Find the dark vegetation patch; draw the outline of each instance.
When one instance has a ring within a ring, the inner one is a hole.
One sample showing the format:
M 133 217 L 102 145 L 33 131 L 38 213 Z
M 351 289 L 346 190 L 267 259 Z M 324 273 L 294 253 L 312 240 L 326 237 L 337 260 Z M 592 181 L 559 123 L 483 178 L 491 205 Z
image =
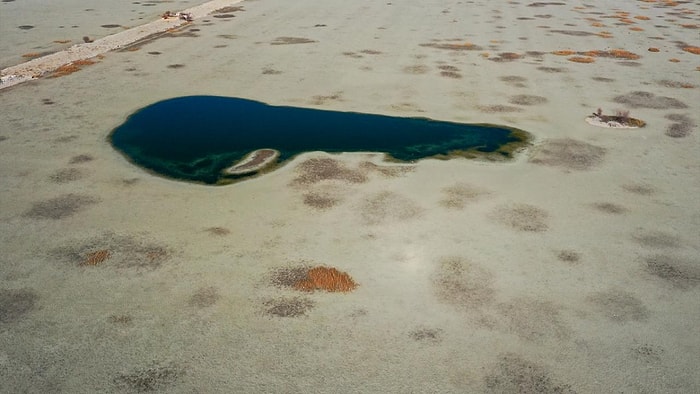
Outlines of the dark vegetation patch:
M 208 287 L 202 287 L 197 290 L 190 298 L 188 304 L 192 306 L 200 308 L 204 308 L 209 307 L 213 305 L 221 298 L 220 295 L 215 287 L 210 286 Z
M 437 67 L 441 70 L 440 75 L 446 77 L 458 79 L 462 78 L 462 76 L 459 72 L 459 70 L 457 67 L 449 65 L 442 65 Z
M 615 80 L 611 78 L 601 77 L 593 77 L 592 80 L 599 82 L 603 82 L 607 83 L 614 82 Z
M 618 96 L 613 99 L 614 102 L 627 105 L 633 108 L 667 109 L 683 109 L 688 107 L 686 104 L 674 98 L 663 96 L 657 96 L 649 92 L 639 91 L 635 91 L 626 94 Z
M 480 307 L 493 301 L 495 291 L 493 287 L 494 280 L 493 276 L 490 272 L 478 265 L 473 263 L 466 259 L 456 256 L 448 256 L 441 259 L 432 278 L 432 282 L 435 293 L 438 299 L 442 302 L 457 307 L 470 309 Z
M 503 52 L 498 54 L 498 55 L 493 57 L 489 57 L 488 60 L 496 62 L 510 62 L 516 60 L 521 59 L 523 56 L 517 53 L 511 52 Z
M 71 193 L 72 194 L 66 194 L 46 200 L 33 203 L 32 207 L 22 214 L 25 217 L 36 219 L 48 219 L 57 220 L 67 218 L 99 202 L 99 199 L 91 196 Z
M 276 70 L 268 67 L 264 67 L 266 68 L 263 68 L 262 73 L 264 75 L 277 75 L 282 74 L 282 71 Z
M 30 25 L 22 25 L 18 26 L 19 29 L 24 30 L 29 30 L 34 28 L 36 26 Z
M 580 141 L 568 138 L 561 139 L 552 139 L 547 141 L 539 147 L 533 150 L 533 156 L 528 160 L 532 163 L 549 166 L 558 167 L 570 170 L 587 170 L 602 163 L 607 149 Z
M 688 116 L 683 114 L 669 114 L 665 116 L 665 118 L 674 122 L 666 128 L 665 135 L 674 138 L 681 138 L 686 137 L 692 133 L 696 126 L 692 119 Z
M 47 105 L 52 105 L 56 103 L 52 100 L 47 98 L 43 98 L 45 99 L 42 99 L 42 104 Z
M 540 96 L 523 94 L 521 95 L 517 95 L 509 97 L 509 103 L 517 105 L 526 105 L 526 106 L 543 104 L 548 102 L 547 98 Z
M 4 141 L 10 138 L 6 136 L 0 136 L 0 142 Z
M 299 37 L 276 37 L 269 45 L 285 45 L 300 44 L 315 43 L 318 41 L 310 39 Z
M 692 84 L 687 82 L 683 82 L 668 80 L 660 80 L 655 82 L 661 86 L 671 88 L 682 88 L 691 89 L 696 87 L 696 86 Z
M 278 297 L 280 298 L 271 299 L 264 302 L 265 309 L 264 313 L 269 316 L 284 317 L 296 317 L 305 316 L 309 311 L 315 307 L 315 302 L 308 298 L 304 297 Z
M 177 69 L 185 67 L 185 65 L 183 64 L 169 64 L 171 65 L 167 65 L 167 67 L 173 69 Z
M 572 263 L 577 263 L 580 261 L 581 257 L 581 253 L 576 251 L 566 249 L 564 250 L 560 250 L 557 254 L 557 259 L 563 262 Z
M 494 219 L 500 223 L 519 231 L 532 232 L 545 232 L 548 228 L 548 222 L 549 215 L 545 210 L 529 204 L 519 203 L 508 205 L 502 205 L 496 208 L 493 213 Z
M 373 55 L 378 55 L 383 53 L 383 52 L 376 50 L 364 49 L 366 50 L 361 50 L 360 52 L 364 54 Z
M 108 319 L 109 322 L 116 325 L 129 325 L 133 322 L 133 318 L 131 315 L 125 314 L 115 314 L 109 316 Z
M 36 308 L 36 304 L 39 297 L 33 290 L 24 288 L 25 289 L 0 289 L 0 324 L 5 324 L 14 322 L 29 313 Z
M 656 193 L 656 188 L 651 185 L 638 183 L 634 183 L 630 184 L 626 184 L 621 186 L 627 192 L 644 196 L 650 196 Z
M 627 208 L 618 204 L 607 202 L 597 202 L 592 204 L 593 208 L 603 213 L 616 215 L 623 214 L 628 212 Z
M 128 235 L 119 235 L 111 233 L 106 233 L 97 237 L 72 243 L 69 245 L 52 250 L 50 255 L 60 261 L 66 262 L 76 266 L 88 266 L 105 265 L 118 268 L 157 269 L 171 257 L 172 253 L 168 248 L 147 239 Z M 100 256 L 106 257 L 95 264 L 93 261 Z
M 497 309 L 505 323 L 507 331 L 512 333 L 525 340 L 539 343 L 554 339 L 563 339 L 568 337 L 570 333 L 570 329 L 561 321 L 559 314 L 559 308 L 551 302 L 525 298 L 520 298 L 511 302 L 499 304 Z
M 231 13 L 235 12 L 244 11 L 244 7 L 242 6 L 227 6 L 216 10 L 211 13 L 216 14 L 220 14 Z
M 500 80 L 511 86 L 518 87 L 526 87 L 525 83 L 527 82 L 527 78 L 519 76 L 511 75 L 507 75 L 509 76 L 503 76 L 499 77 L 499 81 Z
M 450 43 L 432 42 L 430 43 L 426 43 L 420 44 L 420 46 L 438 49 L 454 51 L 478 51 L 483 50 L 483 47 L 470 43 Z
M 484 189 L 460 182 L 442 189 L 444 197 L 439 203 L 442 206 L 449 209 L 462 209 L 469 203 L 473 202 L 490 193 Z
M 543 7 L 553 5 L 566 5 L 566 3 L 562 2 L 534 2 L 527 5 L 529 7 Z
M 325 210 L 333 207 L 340 203 L 340 199 L 332 196 L 328 194 L 324 193 L 311 192 L 304 195 L 303 200 L 304 204 L 313 208 L 320 210 Z
M 642 66 L 642 63 L 631 61 L 620 61 L 615 63 L 622 66 L 633 67 L 638 67 Z
M 632 349 L 633 354 L 638 358 L 641 358 L 647 360 L 654 361 L 659 359 L 664 352 L 663 348 L 659 346 L 651 344 L 642 344 Z
M 341 93 L 334 93 L 336 94 L 326 95 L 317 95 L 313 96 L 310 102 L 313 105 L 323 105 L 330 101 L 342 101 L 342 98 Z
M 101 25 L 101 27 L 106 28 L 117 28 L 122 26 L 118 24 L 103 24 L 105 25 Z
M 339 181 L 346 183 L 354 183 L 352 184 L 364 183 L 368 181 L 367 176 L 361 171 L 349 168 L 339 161 L 331 158 L 311 158 L 299 164 L 296 169 L 297 174 L 296 178 L 292 181 L 292 185 L 311 185 L 330 180 Z
M 217 236 L 225 236 L 230 234 L 232 232 L 228 229 L 223 227 L 213 226 L 215 227 L 210 227 L 205 229 L 206 232 L 212 235 Z
M 341 53 L 345 56 L 353 58 L 363 58 L 363 56 L 354 52 L 348 51 Z
M 519 393 L 523 394 L 540 393 L 554 394 L 575 393 L 570 385 L 561 383 L 554 380 L 546 369 L 540 365 L 529 361 L 514 353 L 507 353 L 499 357 L 499 362 L 485 378 L 485 385 L 488 393 Z
M 403 68 L 403 72 L 409 74 L 417 75 L 426 73 L 429 71 L 429 67 L 424 65 L 414 65 L 410 66 L 407 66 Z
M 185 372 L 183 369 L 171 364 L 165 365 L 156 364 L 148 367 L 118 374 L 113 380 L 114 384 L 123 389 L 138 392 L 149 392 L 153 391 L 166 390 L 179 380 Z
M 365 199 L 360 208 L 360 214 L 365 224 L 378 224 L 386 222 L 392 222 L 409 220 L 419 217 L 424 210 L 414 202 L 406 197 L 391 191 L 384 191 L 375 194 Z
M 642 302 L 631 294 L 620 290 L 607 290 L 609 291 L 598 292 L 587 297 L 588 302 L 592 303 L 598 311 L 610 320 L 620 323 L 631 321 L 642 321 L 647 319 L 649 315 L 649 311 Z
M 225 19 L 235 18 L 234 17 L 236 16 L 233 14 L 217 14 L 213 15 L 214 18 Z
M 636 242 L 645 247 L 654 248 L 676 248 L 680 247 L 680 241 L 678 237 L 661 231 L 651 231 L 649 232 L 635 234 L 633 238 Z
M 79 164 L 89 162 L 95 159 L 94 158 L 94 157 L 90 155 L 86 154 L 80 154 L 82 155 L 77 155 L 72 157 L 69 161 L 69 164 Z
M 548 73 L 562 73 L 567 71 L 567 69 L 566 68 L 558 67 L 551 67 L 541 66 L 536 68 L 539 70 Z
M 433 328 L 419 327 L 414 329 L 409 332 L 409 338 L 417 342 L 440 343 L 442 339 L 443 330 L 437 328 Z
M 148 52 L 148 54 L 153 55 L 158 55 L 162 54 L 162 52 L 156 51 L 152 51 Z
M 522 108 L 504 105 L 481 105 L 476 107 L 482 112 L 487 113 L 505 113 L 522 112 Z
M 560 34 L 572 36 L 593 36 L 597 35 L 596 33 L 586 32 L 587 31 L 569 30 L 550 30 L 550 32 Z
M 67 183 L 79 180 L 85 177 L 85 171 L 79 168 L 63 168 L 65 169 L 60 169 L 50 175 L 49 179 L 53 182 L 58 183 Z
M 309 270 L 312 266 L 302 263 L 302 265 L 291 267 L 284 267 L 273 269 L 275 270 L 270 271 L 269 278 L 271 284 L 276 287 L 293 289 L 299 283 L 307 279 Z
M 685 289 L 696 286 L 700 283 L 700 264 L 696 261 L 691 261 L 683 258 L 667 255 L 658 254 L 649 256 L 645 259 L 647 272 L 666 281 L 676 287 L 681 289 Z

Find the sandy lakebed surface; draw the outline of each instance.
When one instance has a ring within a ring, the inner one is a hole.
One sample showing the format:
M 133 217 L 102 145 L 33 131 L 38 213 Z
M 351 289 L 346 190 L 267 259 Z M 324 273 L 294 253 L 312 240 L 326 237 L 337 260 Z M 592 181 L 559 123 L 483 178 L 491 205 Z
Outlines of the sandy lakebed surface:
M 50 75 L 0 90 L 0 392 L 92 392 L 477 393 L 685 393 L 700 392 L 700 162 L 698 125 L 700 121 L 700 5 L 696 2 L 591 0 L 586 2 L 254 0 L 226 4 L 233 9 L 203 17 L 151 40 L 105 53 L 54 78 Z M 510 162 L 424 160 L 404 165 L 384 162 L 380 154 L 311 152 L 262 177 L 218 188 L 157 177 L 130 163 L 107 142 L 108 134 L 136 110 L 162 100 L 187 95 L 214 95 L 247 98 L 271 104 L 511 126 L 531 132 L 535 142 Z M 61 10 L 44 9 L 36 0 L 0 2 L 2 68 L 20 64 L 25 53 L 58 51 L 80 42 L 82 36 L 106 37 L 112 25 L 132 27 L 157 20 L 161 12 L 198 6 L 198 2 L 67 2 Z M 349 292 L 298 291 L 293 284 L 312 266 L 333 267 L 348 274 L 358 286 Z M 606 129 L 587 124 L 584 119 L 600 107 L 607 114 L 628 110 L 647 125 L 638 129 Z

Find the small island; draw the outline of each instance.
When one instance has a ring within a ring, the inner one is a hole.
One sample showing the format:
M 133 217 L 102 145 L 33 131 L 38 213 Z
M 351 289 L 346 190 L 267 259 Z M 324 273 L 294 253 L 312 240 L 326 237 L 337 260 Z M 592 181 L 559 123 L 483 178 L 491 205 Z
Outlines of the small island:
M 599 107 L 598 110 L 586 118 L 586 122 L 594 126 L 610 128 L 620 128 L 631 129 L 644 127 L 646 123 L 639 119 L 633 118 L 629 116 L 629 111 L 617 111 L 616 115 L 604 115 Z
M 280 152 L 274 149 L 259 149 L 250 153 L 245 157 L 234 165 L 223 170 L 223 173 L 229 175 L 239 175 L 255 173 L 267 167 L 277 161 L 278 157 L 280 156 Z

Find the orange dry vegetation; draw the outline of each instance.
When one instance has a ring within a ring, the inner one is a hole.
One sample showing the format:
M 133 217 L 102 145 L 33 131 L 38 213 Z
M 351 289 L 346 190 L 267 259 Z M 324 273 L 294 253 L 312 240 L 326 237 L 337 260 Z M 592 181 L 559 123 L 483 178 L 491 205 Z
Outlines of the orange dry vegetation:
M 647 50 L 650 52 L 658 52 L 660 51 L 659 48 L 653 47 L 651 47 Z
M 82 68 L 79 66 L 91 65 L 96 62 L 88 59 L 82 60 L 77 60 L 71 63 L 66 64 L 59 67 L 52 73 L 51 78 L 55 78 L 71 74 L 80 70 Z
M 576 53 L 575 51 L 571 50 L 559 50 L 551 52 L 555 55 L 564 56 L 568 56 L 573 54 Z
M 36 52 L 29 52 L 31 53 L 26 53 L 21 55 L 22 57 L 27 58 L 35 58 L 40 56 L 43 54 Z
M 649 20 L 650 18 L 646 16 L 638 15 L 634 17 L 635 19 L 642 20 Z
M 631 52 L 625 50 L 619 49 L 614 49 L 607 52 L 613 57 L 618 58 L 622 58 L 631 60 L 635 60 L 640 58 L 640 56 Z
M 668 60 L 671 62 L 677 63 L 681 61 L 680 60 L 676 58 L 672 58 Z
M 306 279 L 301 280 L 294 284 L 294 288 L 298 290 L 307 291 L 324 290 L 330 292 L 348 292 L 353 290 L 358 286 L 349 275 L 334 268 L 324 267 L 313 267 L 308 271 Z
M 632 27 L 628 30 L 635 31 L 644 31 L 644 29 L 640 27 Z
M 96 266 L 103 262 L 109 258 L 111 254 L 108 250 L 97 250 L 99 251 L 92 252 L 87 255 L 85 260 L 80 264 L 83 265 Z
M 690 46 L 682 48 L 684 49 L 682 50 L 693 54 L 700 55 L 700 47 Z
M 70 40 L 55 40 L 52 42 L 60 44 L 70 43 L 72 41 Z
M 582 63 L 591 63 L 595 62 L 595 59 L 591 57 L 576 56 L 566 59 L 573 62 Z

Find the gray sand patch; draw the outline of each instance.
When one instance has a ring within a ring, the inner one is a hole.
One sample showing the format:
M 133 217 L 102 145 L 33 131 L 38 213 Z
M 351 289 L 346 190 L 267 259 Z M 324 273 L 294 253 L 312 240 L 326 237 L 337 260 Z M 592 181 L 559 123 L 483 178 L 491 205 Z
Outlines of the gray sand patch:
M 632 239 L 642 246 L 646 247 L 659 249 L 663 248 L 672 249 L 679 248 L 681 244 L 680 238 L 671 234 L 660 231 L 651 230 L 653 231 L 641 232 L 633 235 Z
M 299 164 L 295 170 L 297 175 L 292 182 L 292 185 L 312 185 L 326 181 L 340 181 L 344 183 L 355 184 L 367 182 L 368 178 L 362 171 L 351 169 L 339 161 L 331 158 L 311 158 Z
M 540 96 L 523 94 L 519 95 L 511 96 L 508 101 L 510 104 L 530 106 L 533 105 L 538 105 L 543 104 L 548 102 L 547 98 Z
M 185 373 L 184 369 L 172 364 L 161 365 L 157 364 L 148 367 L 118 374 L 113 380 L 114 384 L 122 389 L 138 392 L 145 392 L 165 390 L 172 387 L 181 377 Z
M 362 203 L 360 209 L 360 214 L 365 224 L 378 224 L 388 222 L 406 221 L 421 216 L 423 209 L 412 200 L 406 197 L 391 191 L 384 191 L 375 194 L 365 199 Z
M 533 152 L 529 162 L 547 166 L 558 167 L 569 170 L 587 170 L 601 164 L 606 153 L 606 149 L 601 147 L 576 140 L 567 138 L 555 139 L 548 140 L 540 146 L 533 149 Z
M 560 317 L 560 308 L 551 302 L 527 298 L 519 298 L 510 302 L 499 304 L 497 309 L 506 330 L 525 340 L 540 343 L 548 341 L 568 338 L 570 334 L 570 329 L 562 321 Z
M 67 183 L 83 179 L 86 175 L 85 171 L 79 168 L 73 168 L 69 168 L 59 169 L 49 176 L 50 181 L 61 184 L 63 183 Z
M 625 207 L 621 205 L 613 203 L 607 202 L 597 202 L 590 205 L 600 212 L 607 214 L 618 215 L 626 213 L 630 211 Z
M 629 321 L 642 321 L 647 319 L 649 315 L 649 311 L 645 305 L 640 300 L 629 293 L 619 290 L 607 290 L 609 291 L 597 292 L 587 297 L 587 301 L 592 304 L 603 315 L 608 319 L 615 322 L 622 323 Z
M 674 98 L 663 96 L 657 96 L 650 92 L 638 91 L 634 91 L 624 95 L 616 96 L 613 101 L 620 104 L 625 104 L 633 108 L 667 109 L 683 109 L 688 107 L 686 104 Z
M 440 205 L 449 209 L 462 209 L 470 203 L 477 201 L 480 198 L 490 193 L 484 189 L 465 183 L 460 182 L 442 189 L 443 198 L 439 202 Z
M 512 353 L 508 353 L 500 356 L 497 364 L 485 378 L 485 384 L 486 392 L 495 393 L 520 393 L 524 394 L 539 393 L 549 393 L 553 394 L 576 393 L 569 385 L 558 382 L 551 377 L 549 372 L 542 366 L 527 360 L 519 355 Z
M 567 249 L 562 250 L 558 251 L 556 255 L 558 260 L 564 262 L 574 264 L 579 262 L 581 258 L 581 253 L 573 250 Z
M 311 192 L 304 194 L 303 199 L 304 204 L 310 207 L 314 208 L 318 210 L 326 210 L 338 205 L 341 201 L 340 199 L 331 195 L 327 193 L 315 192 Z
M 36 308 L 36 304 L 39 297 L 33 290 L 25 288 L 21 289 L 0 289 L 0 324 L 6 324 L 14 322 L 18 320 Z
M 67 262 L 75 266 L 85 266 L 91 268 L 106 266 L 119 268 L 138 269 L 156 269 L 171 258 L 172 252 L 169 248 L 143 237 L 139 237 L 131 235 L 120 235 L 112 233 L 106 233 L 98 237 L 76 241 L 68 245 L 57 248 L 49 252 L 50 256 L 60 261 Z M 107 256 L 103 259 L 95 260 L 96 253 L 103 253 Z
M 269 316 L 282 317 L 296 317 L 305 316 L 309 311 L 315 307 L 315 302 L 308 298 L 304 297 L 281 297 L 268 300 L 263 303 L 265 307 L 264 313 Z
M 189 298 L 188 305 L 200 308 L 204 308 L 209 307 L 217 303 L 221 297 L 217 289 L 217 288 L 211 286 L 207 287 L 201 287 Z
M 68 218 L 96 203 L 100 201 L 98 198 L 86 195 L 70 193 L 46 200 L 33 203 L 30 209 L 23 213 L 24 217 L 36 219 L 47 219 L 56 220 Z
M 647 272 L 663 280 L 677 288 L 682 289 L 687 289 L 696 286 L 700 283 L 700 266 L 697 261 L 691 261 L 684 258 L 671 255 L 657 254 L 645 258 Z
M 432 277 L 432 284 L 437 298 L 442 302 L 456 307 L 470 309 L 477 308 L 487 304 L 493 301 L 495 291 L 493 287 L 494 279 L 492 274 L 484 268 L 468 260 L 458 256 L 443 257 L 439 262 L 435 272 Z
M 514 204 L 497 206 L 492 213 L 492 217 L 498 222 L 519 231 L 532 232 L 545 232 L 548 228 L 548 222 L 549 215 L 545 210 L 529 204 L 519 203 Z

